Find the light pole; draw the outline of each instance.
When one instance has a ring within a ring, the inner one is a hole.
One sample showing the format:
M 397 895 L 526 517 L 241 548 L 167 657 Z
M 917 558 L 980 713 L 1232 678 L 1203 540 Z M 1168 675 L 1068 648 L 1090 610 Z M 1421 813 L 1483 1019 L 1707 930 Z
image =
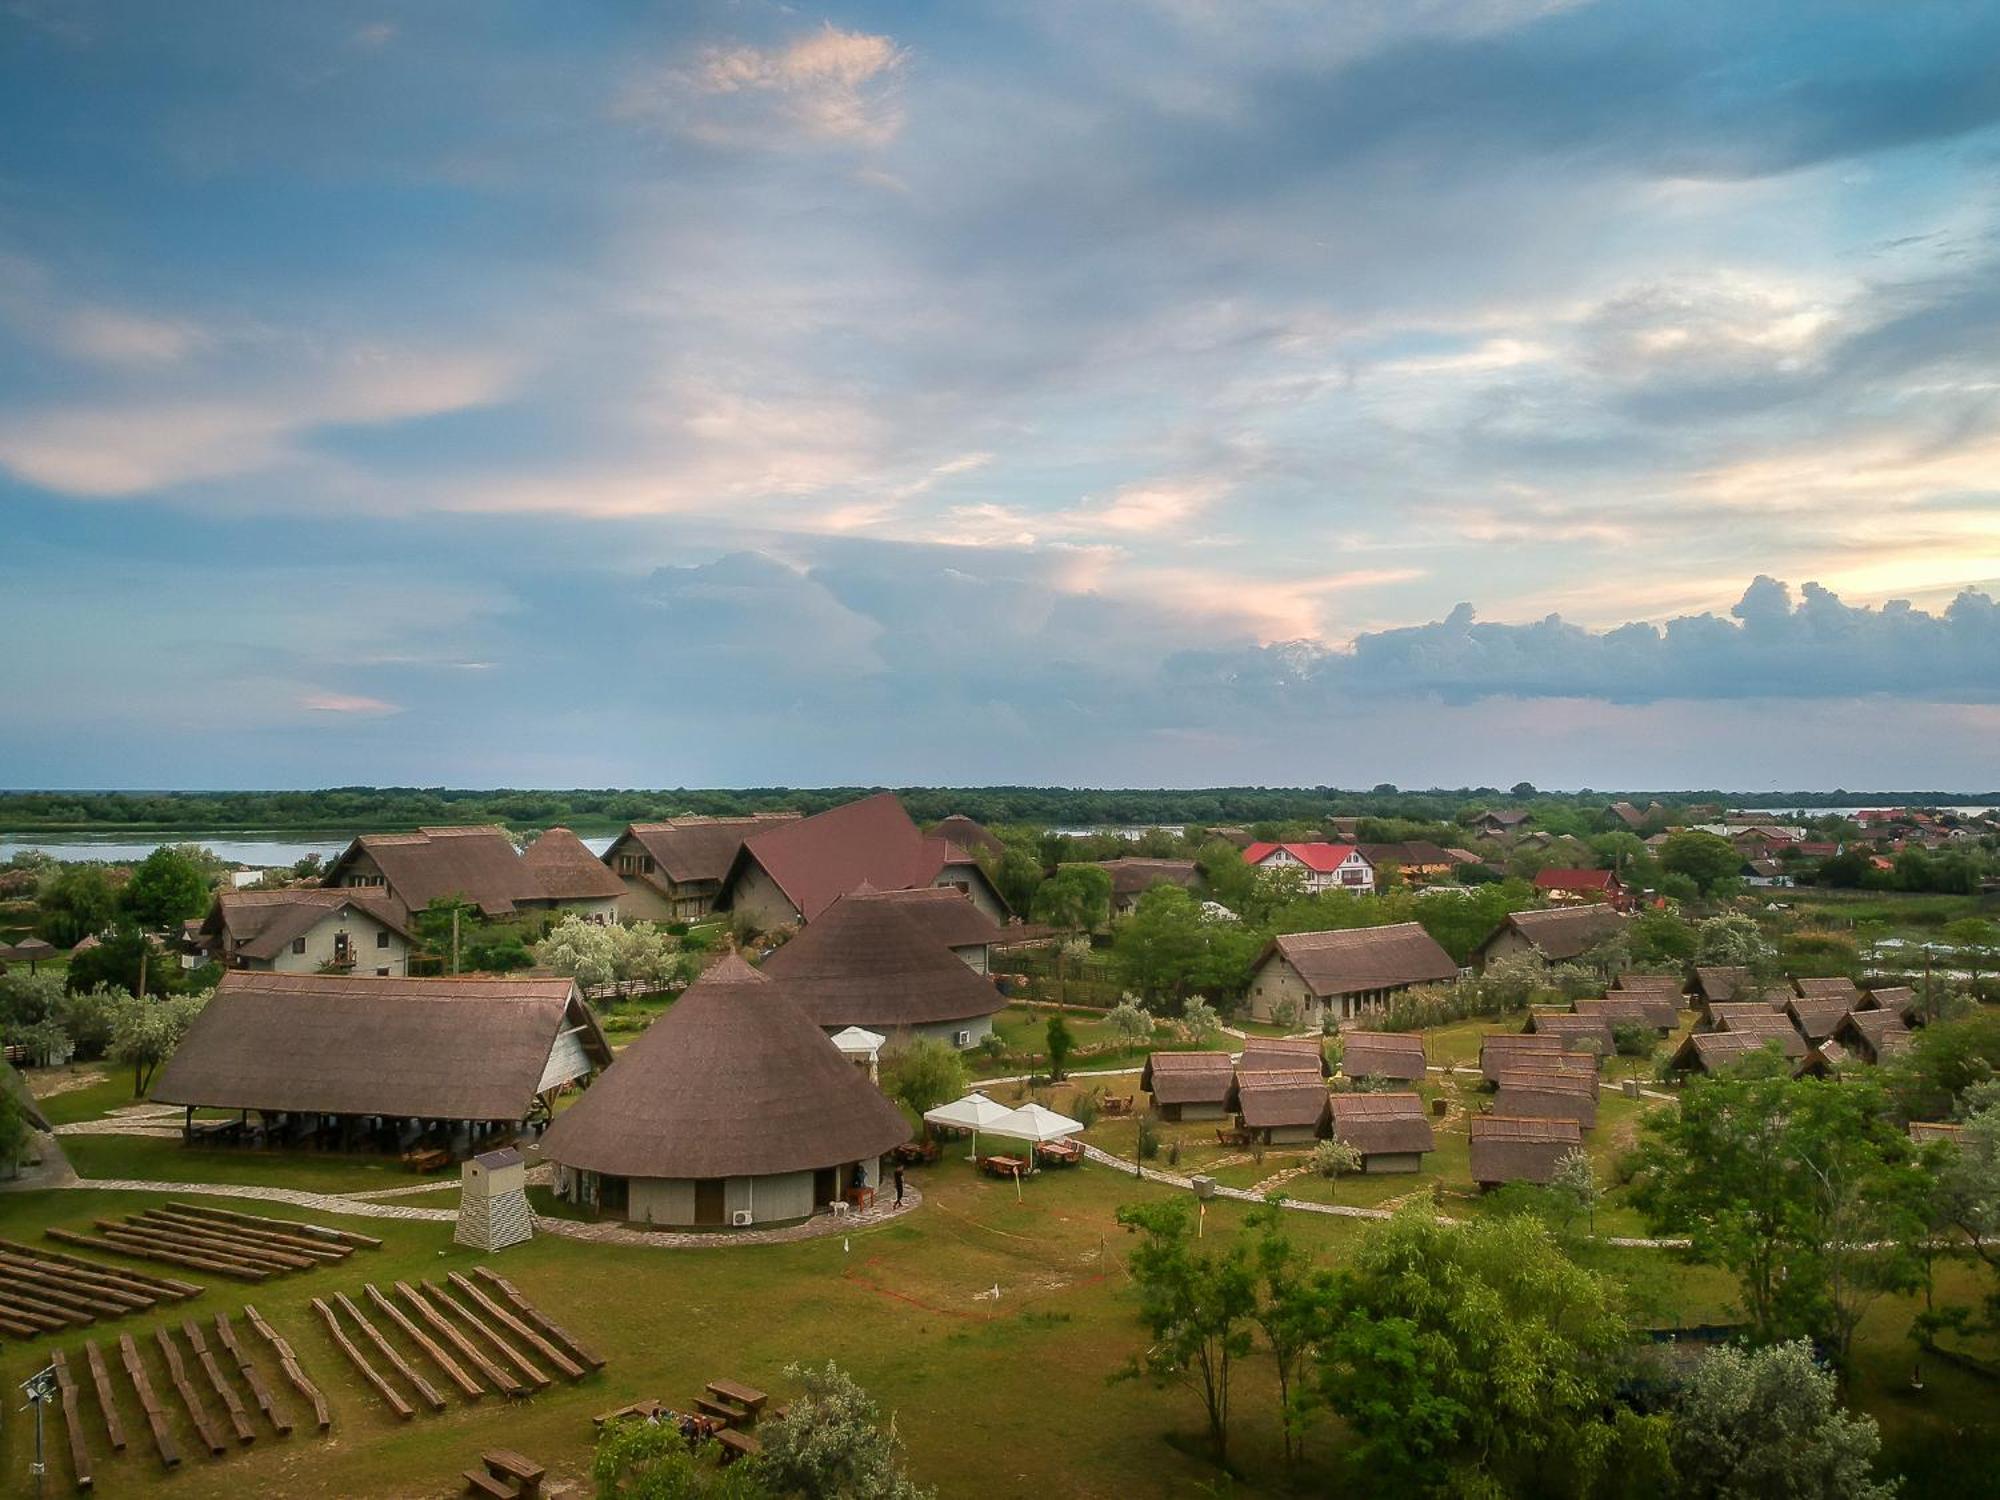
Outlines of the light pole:
M 49 1365 L 24 1382 L 21 1387 L 35 1413 L 35 1456 L 31 1467 L 37 1500 L 41 1500 L 45 1493 L 45 1465 L 43 1410 L 46 1403 L 54 1398 L 57 1389 L 54 1367 Z

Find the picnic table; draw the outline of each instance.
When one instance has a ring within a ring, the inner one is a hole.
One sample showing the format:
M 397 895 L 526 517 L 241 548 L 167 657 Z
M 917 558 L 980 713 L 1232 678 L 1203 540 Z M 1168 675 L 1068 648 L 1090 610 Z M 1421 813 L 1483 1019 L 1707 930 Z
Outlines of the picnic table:
M 1246 1129 L 1230 1127 L 1217 1127 L 1215 1134 L 1219 1145 L 1241 1147 L 1251 1144 L 1250 1132 Z
M 1057 1140 L 1039 1143 L 1036 1147 L 1037 1159 L 1059 1166 L 1075 1166 L 1081 1162 L 1084 1154 L 1082 1144 L 1073 1140 Z
M 1105 1096 L 1100 1102 L 1100 1111 L 1104 1116 L 1113 1117 L 1129 1116 L 1133 1113 L 1134 1096 L 1129 1094 L 1122 1096 Z
M 990 1175 L 1003 1178 L 1010 1178 L 1030 1170 L 1031 1163 L 1017 1157 L 1002 1155 L 987 1155 L 979 1157 L 978 1163 L 979 1169 Z
M 942 1156 L 941 1147 L 936 1140 L 906 1142 L 898 1146 L 890 1153 L 893 1161 L 906 1165 L 927 1165 L 936 1163 Z
M 400 1159 L 402 1164 L 421 1174 L 428 1173 L 452 1166 L 453 1158 L 449 1151 L 438 1148 L 421 1148 L 404 1153 Z
M 245 1132 L 244 1122 L 240 1119 L 230 1120 L 194 1120 L 187 1128 L 187 1137 L 190 1143 L 219 1142 L 239 1139 Z
M 767 1393 L 739 1382 L 727 1379 L 719 1379 L 708 1382 L 706 1388 L 712 1395 L 737 1404 L 754 1415 L 762 1410 L 769 1398 Z

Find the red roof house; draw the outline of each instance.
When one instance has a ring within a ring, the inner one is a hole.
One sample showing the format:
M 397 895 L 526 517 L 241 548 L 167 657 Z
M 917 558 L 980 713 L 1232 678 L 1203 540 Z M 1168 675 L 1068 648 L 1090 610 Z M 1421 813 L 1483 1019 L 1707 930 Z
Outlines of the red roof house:
M 1613 870 L 1551 867 L 1538 871 L 1533 882 L 1535 889 L 1549 896 L 1553 901 L 1602 901 L 1621 911 L 1628 910 L 1631 905 L 1630 895 Z
M 1243 849 L 1243 860 L 1248 866 L 1264 871 L 1303 870 L 1307 892 L 1315 894 L 1334 889 L 1366 892 L 1375 889 L 1375 870 L 1365 854 L 1353 845 L 1322 842 L 1290 842 L 1276 843 L 1259 841 Z

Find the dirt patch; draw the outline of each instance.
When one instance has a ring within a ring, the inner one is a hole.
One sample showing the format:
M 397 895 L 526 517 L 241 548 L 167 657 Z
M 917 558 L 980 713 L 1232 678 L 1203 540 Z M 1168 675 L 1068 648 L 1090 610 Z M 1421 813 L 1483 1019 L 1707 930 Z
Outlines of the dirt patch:
M 32 1094 L 38 1099 L 51 1097 L 104 1083 L 109 1075 L 103 1067 L 95 1065 L 82 1065 L 57 1069 L 35 1069 L 24 1074 Z

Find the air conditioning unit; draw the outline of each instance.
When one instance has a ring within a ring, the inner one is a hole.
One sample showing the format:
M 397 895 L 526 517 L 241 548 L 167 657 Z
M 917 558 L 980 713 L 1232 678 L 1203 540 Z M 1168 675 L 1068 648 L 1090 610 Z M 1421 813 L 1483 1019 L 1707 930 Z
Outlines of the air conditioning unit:
M 753 1216 L 751 1211 L 746 1209 L 732 1211 L 731 1222 L 733 1227 L 750 1227 L 753 1222 Z
M 960 1029 L 955 1034 L 955 1045 L 959 1048 L 965 1048 L 970 1046 L 972 1042 L 972 1035 L 970 1029 Z

